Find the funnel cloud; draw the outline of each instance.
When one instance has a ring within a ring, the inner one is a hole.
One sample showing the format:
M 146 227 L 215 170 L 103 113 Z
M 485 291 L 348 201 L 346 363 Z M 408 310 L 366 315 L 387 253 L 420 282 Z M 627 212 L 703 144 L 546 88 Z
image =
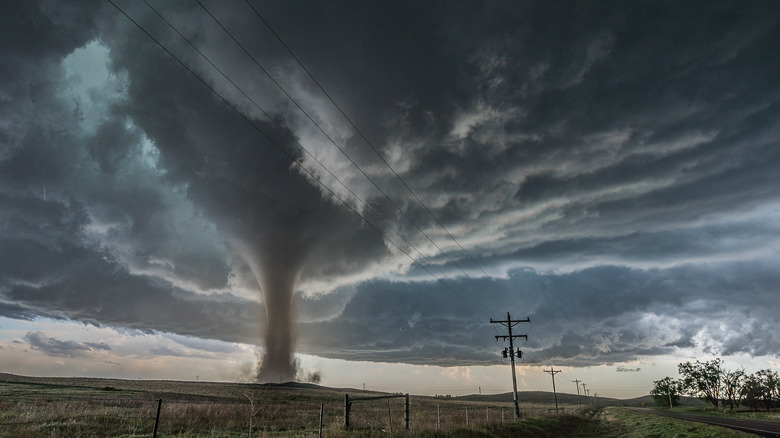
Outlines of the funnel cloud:
M 0 1 L 0 308 L 0 369 L 59 361 L 64 375 L 79 373 L 76 358 L 103 358 L 104 375 L 136 375 L 118 365 L 139 357 L 191 358 L 206 350 L 248 362 L 230 365 L 266 382 L 308 378 L 295 361 L 337 376 L 319 357 L 350 368 L 360 361 L 446 366 L 501 365 L 490 318 L 530 317 L 525 363 L 575 367 L 607 366 L 611 376 L 645 376 L 658 364 L 710 357 L 754 358 L 764 368 L 777 364 L 780 297 L 780 110 L 779 3 L 718 1 L 546 2 L 264 2 L 249 0 L 324 88 L 327 97 L 244 2 L 115 1 L 146 33 L 107 1 Z M 84 326 L 172 337 L 177 348 L 143 347 L 125 354 L 119 340 L 86 338 Z M 251 103 L 146 5 L 151 4 L 252 99 Z M 259 62 L 351 158 L 347 159 L 258 67 Z M 80 329 L 51 338 L 41 320 L 64 322 Z M 254 57 L 253 61 L 213 20 L 219 19 Z M 371 226 L 333 196 L 331 189 L 372 222 Z

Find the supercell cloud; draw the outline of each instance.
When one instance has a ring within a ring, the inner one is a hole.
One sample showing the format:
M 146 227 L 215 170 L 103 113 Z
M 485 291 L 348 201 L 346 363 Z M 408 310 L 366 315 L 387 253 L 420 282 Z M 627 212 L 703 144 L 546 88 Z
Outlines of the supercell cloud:
M 294 378 L 294 352 L 332 358 L 444 365 L 490 364 L 496 361 L 495 329 L 488 321 L 509 313 L 532 319 L 527 349 L 535 359 L 576 366 L 619 363 L 692 350 L 704 355 L 777 356 L 780 247 L 780 59 L 775 55 L 780 32 L 780 8 L 773 3 L 697 2 L 670 4 L 647 2 L 552 5 L 531 2 L 468 4 L 441 2 L 377 3 L 243 2 L 148 2 L 101 2 L 34 2 L 3 4 L 0 24 L 0 315 L 16 319 L 55 318 L 100 325 L 259 345 L 264 353 L 258 379 Z M 31 331 L 23 338 L 32 348 L 60 357 L 94 354 L 111 346 L 56 339 Z M 302 69 L 253 11 L 254 7 L 309 70 Z M 617 372 L 634 372 L 640 368 L 619 366 Z

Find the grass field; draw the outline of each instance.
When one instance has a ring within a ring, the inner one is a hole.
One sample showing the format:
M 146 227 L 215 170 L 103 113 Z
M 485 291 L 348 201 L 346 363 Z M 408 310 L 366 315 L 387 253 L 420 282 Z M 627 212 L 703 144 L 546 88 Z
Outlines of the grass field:
M 621 408 L 594 408 L 578 411 L 571 405 L 564 406 L 571 414 L 559 415 L 549 414 L 553 404 L 521 403 L 524 421 L 513 421 L 512 402 L 414 396 L 410 398 L 410 431 L 404 430 L 404 398 L 374 400 L 353 403 L 350 418 L 351 430 L 344 431 L 344 394 L 349 393 L 351 397 L 380 394 L 353 390 L 334 389 L 303 385 L 267 385 L 226 383 L 84 379 L 30 378 L 0 374 L 0 438 L 49 437 L 152 437 L 158 400 L 162 400 L 158 437 L 314 437 L 318 436 L 321 405 L 323 409 L 323 437 L 373 437 L 404 436 L 433 437 L 679 437 L 738 437 L 747 435 L 715 427 L 630 412 Z
M 678 408 L 684 412 L 703 415 L 708 415 L 725 417 L 765 421 L 780 422 L 780 412 L 775 410 L 771 411 L 751 411 L 744 409 L 738 409 L 734 410 L 721 408 L 717 410 L 711 407 L 699 407 L 695 408 L 691 407 Z

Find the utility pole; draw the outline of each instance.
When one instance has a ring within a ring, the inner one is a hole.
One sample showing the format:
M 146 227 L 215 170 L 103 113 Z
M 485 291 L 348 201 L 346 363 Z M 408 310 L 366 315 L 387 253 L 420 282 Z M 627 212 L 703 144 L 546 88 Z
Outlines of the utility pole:
M 579 386 L 580 380 L 578 379 L 573 380 L 575 381 L 571 381 L 576 384 L 575 385 L 577 389 L 578 399 L 578 404 L 581 409 L 582 405 L 580 399 L 580 395 Z
M 586 389 L 586 385 L 585 383 L 581 383 L 583 390 L 583 395 L 585 395 L 586 399 L 586 405 L 587 405 L 589 401 L 588 400 Z
M 505 349 L 503 350 L 502 355 L 505 359 L 508 355 L 511 359 L 511 364 L 513 388 L 513 396 L 515 411 L 515 417 L 517 420 L 520 416 L 516 378 L 515 363 L 515 354 L 520 358 L 522 357 L 522 353 L 519 349 L 519 347 L 515 353 L 513 342 L 515 338 L 521 337 L 527 339 L 527 335 L 512 335 L 512 327 L 513 327 L 520 323 L 530 322 L 530 317 L 523 320 L 512 320 L 509 312 L 507 312 L 507 320 L 496 320 L 490 319 L 490 323 L 497 323 L 505 326 L 508 330 L 508 335 L 496 335 L 495 338 L 498 339 L 509 340 L 509 350 Z
M 561 370 L 554 370 L 552 366 L 550 371 L 545 370 L 543 371 L 550 374 L 552 378 L 552 382 L 553 386 L 556 410 L 556 415 L 558 412 L 558 407 L 557 394 L 555 386 L 554 375 L 561 372 Z

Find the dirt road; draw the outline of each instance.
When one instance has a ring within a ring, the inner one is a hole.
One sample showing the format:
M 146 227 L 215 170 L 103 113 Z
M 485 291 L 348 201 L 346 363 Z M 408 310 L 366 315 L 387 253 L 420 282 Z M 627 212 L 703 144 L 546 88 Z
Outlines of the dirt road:
M 682 412 L 644 408 L 626 408 L 638 412 L 652 414 L 690 421 L 694 421 L 730 428 L 763 436 L 776 437 L 780 437 L 780 423 L 752 420 L 738 419 L 703 415 L 699 415 Z

